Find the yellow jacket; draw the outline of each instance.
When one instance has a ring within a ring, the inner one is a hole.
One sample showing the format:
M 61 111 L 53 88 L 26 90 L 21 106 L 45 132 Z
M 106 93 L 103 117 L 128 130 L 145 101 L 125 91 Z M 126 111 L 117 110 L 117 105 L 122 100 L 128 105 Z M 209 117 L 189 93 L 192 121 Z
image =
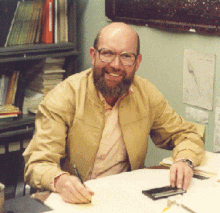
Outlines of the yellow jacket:
M 25 176 L 26 182 L 35 187 L 42 189 L 52 190 L 51 184 L 55 176 L 64 171 L 74 174 L 73 164 L 76 164 L 83 178 L 86 177 L 93 166 L 96 154 L 98 149 L 104 126 L 104 107 L 98 96 L 93 82 L 92 69 L 89 69 L 80 73 L 71 76 L 54 88 L 45 98 L 41 103 L 36 118 L 35 133 L 29 145 L 23 155 L 26 163 L 25 170 Z M 119 107 L 119 120 L 131 167 L 132 170 L 143 168 L 148 146 L 148 136 L 150 135 L 153 141 L 157 147 L 168 149 L 173 149 L 173 155 L 174 159 L 185 158 L 191 159 L 195 165 L 199 164 L 204 154 L 203 142 L 194 125 L 183 120 L 183 118 L 177 115 L 159 91 L 146 79 L 136 76 L 132 85 L 134 97 L 129 95 L 122 100 Z

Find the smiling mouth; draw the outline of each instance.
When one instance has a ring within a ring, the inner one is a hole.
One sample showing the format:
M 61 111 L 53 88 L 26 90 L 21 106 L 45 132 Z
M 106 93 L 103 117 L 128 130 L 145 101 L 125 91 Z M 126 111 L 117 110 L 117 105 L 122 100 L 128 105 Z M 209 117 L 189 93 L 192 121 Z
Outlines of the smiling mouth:
M 114 77 L 119 77 L 120 75 L 113 73 L 107 73 L 110 75 Z

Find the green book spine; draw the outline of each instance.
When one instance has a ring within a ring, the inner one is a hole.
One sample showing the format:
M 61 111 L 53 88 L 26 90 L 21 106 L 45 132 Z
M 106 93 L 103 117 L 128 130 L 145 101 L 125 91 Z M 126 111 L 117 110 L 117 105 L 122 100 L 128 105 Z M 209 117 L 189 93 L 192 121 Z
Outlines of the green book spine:
M 17 44 L 21 45 L 24 44 L 25 44 L 25 38 L 27 31 L 28 25 L 31 18 L 30 16 L 31 16 L 32 7 L 33 3 L 31 0 L 30 2 L 28 1 L 24 3 L 26 3 L 24 14 L 23 13 L 22 26 L 20 31 L 19 38 Z
M 19 37 L 21 28 L 22 28 L 22 23 L 25 10 L 26 6 L 26 3 L 25 2 L 21 2 L 19 7 L 18 10 L 18 11 L 14 24 L 11 35 L 9 39 L 8 46 L 12 46 L 18 44 Z
M 28 23 L 27 26 L 26 31 L 23 42 L 25 44 L 31 44 L 31 38 L 33 35 L 33 31 L 35 23 L 36 15 L 36 14 L 38 11 L 38 2 L 37 0 L 32 2 L 31 1 L 30 14 L 28 19 Z
M 33 43 L 40 43 L 41 26 L 41 21 L 43 9 L 44 2 L 43 0 L 39 0 L 39 11 L 37 20 L 37 24 L 35 36 Z

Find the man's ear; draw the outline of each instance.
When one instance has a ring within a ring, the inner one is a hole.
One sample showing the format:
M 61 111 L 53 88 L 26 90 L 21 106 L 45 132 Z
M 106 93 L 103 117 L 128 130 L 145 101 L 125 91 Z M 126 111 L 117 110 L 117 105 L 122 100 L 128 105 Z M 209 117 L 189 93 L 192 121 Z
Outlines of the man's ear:
M 137 56 L 135 69 L 135 73 L 137 71 L 142 60 L 142 54 L 140 54 L 138 55 Z
M 91 47 L 89 51 L 89 53 L 91 61 L 91 65 L 93 65 L 94 67 L 95 61 L 95 48 L 93 47 Z

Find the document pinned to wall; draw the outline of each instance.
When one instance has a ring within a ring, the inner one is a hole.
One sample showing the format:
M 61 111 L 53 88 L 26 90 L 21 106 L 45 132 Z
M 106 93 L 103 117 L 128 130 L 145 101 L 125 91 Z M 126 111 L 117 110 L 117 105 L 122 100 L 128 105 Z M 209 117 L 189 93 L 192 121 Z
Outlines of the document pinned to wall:
M 197 121 L 197 122 L 206 124 L 207 122 L 208 124 L 208 111 L 207 111 L 196 109 L 192 107 L 186 107 L 186 119 L 189 120 Z
M 184 52 L 184 56 L 183 79 L 183 102 L 191 105 L 203 108 L 208 110 L 212 110 L 213 106 L 213 86 L 214 80 L 215 60 L 215 56 L 214 54 L 202 53 L 194 50 L 186 49 Z
M 214 137 L 214 150 L 215 152 L 219 152 L 220 150 L 220 97 L 218 97 L 217 100 L 215 111 L 215 122 Z

